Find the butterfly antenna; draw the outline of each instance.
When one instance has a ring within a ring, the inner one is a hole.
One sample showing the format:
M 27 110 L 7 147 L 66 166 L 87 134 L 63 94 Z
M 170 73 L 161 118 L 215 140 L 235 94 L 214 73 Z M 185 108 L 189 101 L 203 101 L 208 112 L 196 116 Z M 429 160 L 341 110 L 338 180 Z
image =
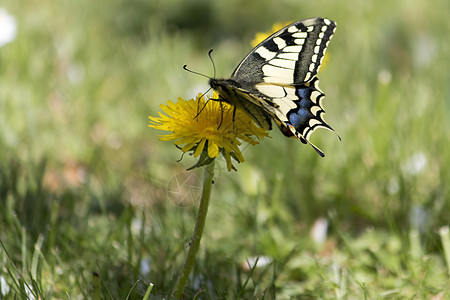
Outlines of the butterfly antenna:
M 213 77 L 215 80 L 216 76 L 216 69 L 214 61 L 213 61 L 211 53 L 213 52 L 213 49 L 210 49 L 208 53 L 208 55 L 212 64 L 213 68 Z
M 214 61 L 212 57 L 213 48 L 212 50 L 211 48 L 208 53 L 208 56 L 212 64 L 213 68 L 213 79 L 217 78 L 216 77 L 216 69 Z M 220 104 L 221 112 L 221 116 L 220 122 L 218 126 L 219 129 L 222 124 L 223 120 L 223 106 L 220 96 L 219 99 L 214 99 L 217 100 L 218 100 Z M 233 115 L 233 120 L 234 122 L 234 117 L 236 108 L 234 108 Z M 234 127 L 234 123 L 233 121 L 233 125 Z
M 183 69 L 191 73 L 204 77 L 210 79 L 210 77 L 206 75 L 202 74 L 198 72 L 196 72 L 187 68 L 187 65 L 185 65 L 184 64 Z
M 192 70 L 187 67 L 187 65 L 185 65 L 184 64 L 183 69 L 189 72 L 206 78 L 211 79 L 210 77 L 200 73 Z M 213 78 L 217 77 L 216 76 L 216 70 L 214 62 L 211 55 L 211 54 L 213 50 L 212 48 L 208 53 L 208 56 L 212 64 L 213 68 Z M 194 117 L 195 120 L 205 108 L 207 103 L 207 100 L 206 102 L 200 110 L 198 105 L 197 109 L 197 113 Z M 205 96 L 211 89 L 211 86 L 206 92 L 202 93 L 201 97 L 197 100 L 199 100 Z
M 192 70 L 187 67 L 187 65 L 184 65 L 183 68 L 184 70 L 196 75 L 197 75 L 210 79 L 210 77 L 200 73 Z M 197 109 L 197 113 L 194 117 L 194 119 L 198 117 L 198 115 L 202 112 L 206 105 L 206 102 L 205 104 L 200 110 L 198 106 Z M 200 96 L 198 100 L 199 100 L 204 97 L 206 93 L 208 93 L 211 88 L 209 88 L 206 92 L 202 93 L 201 98 Z

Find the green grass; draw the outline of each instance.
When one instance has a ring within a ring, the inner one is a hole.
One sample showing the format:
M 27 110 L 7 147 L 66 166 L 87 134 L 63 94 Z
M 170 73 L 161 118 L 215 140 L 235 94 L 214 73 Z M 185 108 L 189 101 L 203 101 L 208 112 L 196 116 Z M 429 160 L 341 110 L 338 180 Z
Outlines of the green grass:
M 189 98 L 207 89 L 207 80 L 181 70 L 184 64 L 199 72 L 213 75 L 207 52 L 211 48 L 219 77 L 228 76 L 248 50 L 255 32 L 270 30 L 272 24 L 323 15 L 338 22 L 338 28 L 327 53 L 329 59 L 319 75 L 326 98 L 327 121 L 343 139 L 341 142 L 328 131 L 316 131 L 311 140 L 327 154 L 322 160 L 312 149 L 275 131 L 259 145 L 242 149 L 246 162 L 237 166 L 238 172 L 228 173 L 223 161 L 217 162 L 209 213 L 198 259 L 185 292 L 185 299 L 432 299 L 450 299 L 450 241 L 444 226 L 449 226 L 450 106 L 450 45 L 449 2 L 444 0 L 327 2 L 323 1 L 271 1 L 267 2 L 219 1 L 118 1 L 24 1 L 6 0 L 1 3 L 16 20 L 18 28 L 16 39 L 0 49 L 0 299 L 162 299 L 168 295 L 181 268 L 194 225 L 198 199 L 194 196 L 179 205 L 171 192 L 177 179 L 192 176 L 189 183 L 200 189 L 202 170 L 184 171 L 195 162 L 187 155 L 178 163 L 181 153 L 170 143 L 157 140 L 158 131 L 147 128 L 147 115 L 156 115 L 160 104 L 182 97 Z M 315 220 L 325 217 L 329 223 L 326 241 L 319 245 L 309 235 Z M 266 263 L 250 270 L 244 263 L 257 257 Z

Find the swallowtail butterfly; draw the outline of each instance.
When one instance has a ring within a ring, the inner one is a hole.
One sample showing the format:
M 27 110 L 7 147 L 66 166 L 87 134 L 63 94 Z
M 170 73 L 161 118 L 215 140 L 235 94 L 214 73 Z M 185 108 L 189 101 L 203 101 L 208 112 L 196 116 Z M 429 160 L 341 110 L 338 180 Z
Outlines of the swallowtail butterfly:
M 323 119 L 324 110 L 321 103 L 325 96 L 318 86 L 319 81 L 316 76 L 321 64 L 329 42 L 336 28 L 336 23 L 326 18 L 311 18 L 293 23 L 274 33 L 255 47 L 239 64 L 229 79 L 210 79 L 209 84 L 219 95 L 219 101 L 224 101 L 247 112 L 256 122 L 260 126 L 268 130 L 272 128 L 271 120 L 274 120 L 284 135 L 297 138 L 304 143 L 308 143 L 323 157 L 323 152 L 308 140 L 314 130 L 321 127 L 334 131 Z

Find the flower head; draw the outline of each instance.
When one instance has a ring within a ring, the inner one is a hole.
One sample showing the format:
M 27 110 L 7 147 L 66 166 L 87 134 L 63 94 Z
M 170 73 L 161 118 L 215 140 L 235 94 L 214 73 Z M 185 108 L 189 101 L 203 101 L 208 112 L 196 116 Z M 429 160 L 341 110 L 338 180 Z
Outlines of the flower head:
M 184 152 L 192 152 L 194 157 L 200 157 L 198 162 L 192 168 L 199 167 L 208 164 L 221 153 L 225 157 L 228 171 L 234 168 L 231 162 L 231 157 L 239 162 L 243 162 L 244 158 L 239 148 L 242 140 L 252 145 L 258 144 L 263 137 L 268 135 L 267 131 L 257 126 L 250 117 L 244 112 L 227 103 L 212 100 L 219 98 L 215 93 L 212 98 L 205 101 L 205 97 L 200 94 L 194 99 L 186 100 L 179 98 L 177 104 L 169 100 L 166 105 L 162 104 L 161 108 L 165 114 L 159 113 L 159 117 L 153 117 L 149 116 L 150 122 L 149 127 L 172 132 L 158 137 L 164 141 L 172 141 Z

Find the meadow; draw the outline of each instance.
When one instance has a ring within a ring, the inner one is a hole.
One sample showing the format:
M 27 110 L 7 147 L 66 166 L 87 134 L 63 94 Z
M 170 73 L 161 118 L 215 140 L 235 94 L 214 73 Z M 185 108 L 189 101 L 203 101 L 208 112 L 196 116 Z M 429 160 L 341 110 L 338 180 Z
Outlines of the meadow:
M 167 0 L 91 1 L 84 0 L 0 1 L 0 299 L 167 299 L 183 263 L 195 223 L 203 173 L 203 169 L 185 170 L 196 162 L 192 156 L 182 154 L 171 142 L 157 140 L 161 132 L 148 126 L 148 116 L 157 116 L 166 100 L 189 99 L 208 89 L 208 79 L 183 71 L 182 65 L 212 77 L 213 69 L 207 54 L 211 48 L 218 77 L 228 77 L 240 61 L 252 48 L 251 42 L 258 32 L 270 32 L 273 25 L 318 16 L 330 18 L 339 24 L 319 75 L 321 88 L 325 93 L 325 118 L 342 140 L 327 130 L 317 130 L 310 139 L 326 153 L 323 159 L 309 146 L 283 136 L 276 128 L 258 145 L 240 147 L 246 162 L 235 164 L 237 171 L 228 172 L 223 158 L 216 159 L 214 183 L 200 251 L 184 293 L 184 299 L 450 299 L 450 149 L 450 25 L 448 0 L 316 1 Z

